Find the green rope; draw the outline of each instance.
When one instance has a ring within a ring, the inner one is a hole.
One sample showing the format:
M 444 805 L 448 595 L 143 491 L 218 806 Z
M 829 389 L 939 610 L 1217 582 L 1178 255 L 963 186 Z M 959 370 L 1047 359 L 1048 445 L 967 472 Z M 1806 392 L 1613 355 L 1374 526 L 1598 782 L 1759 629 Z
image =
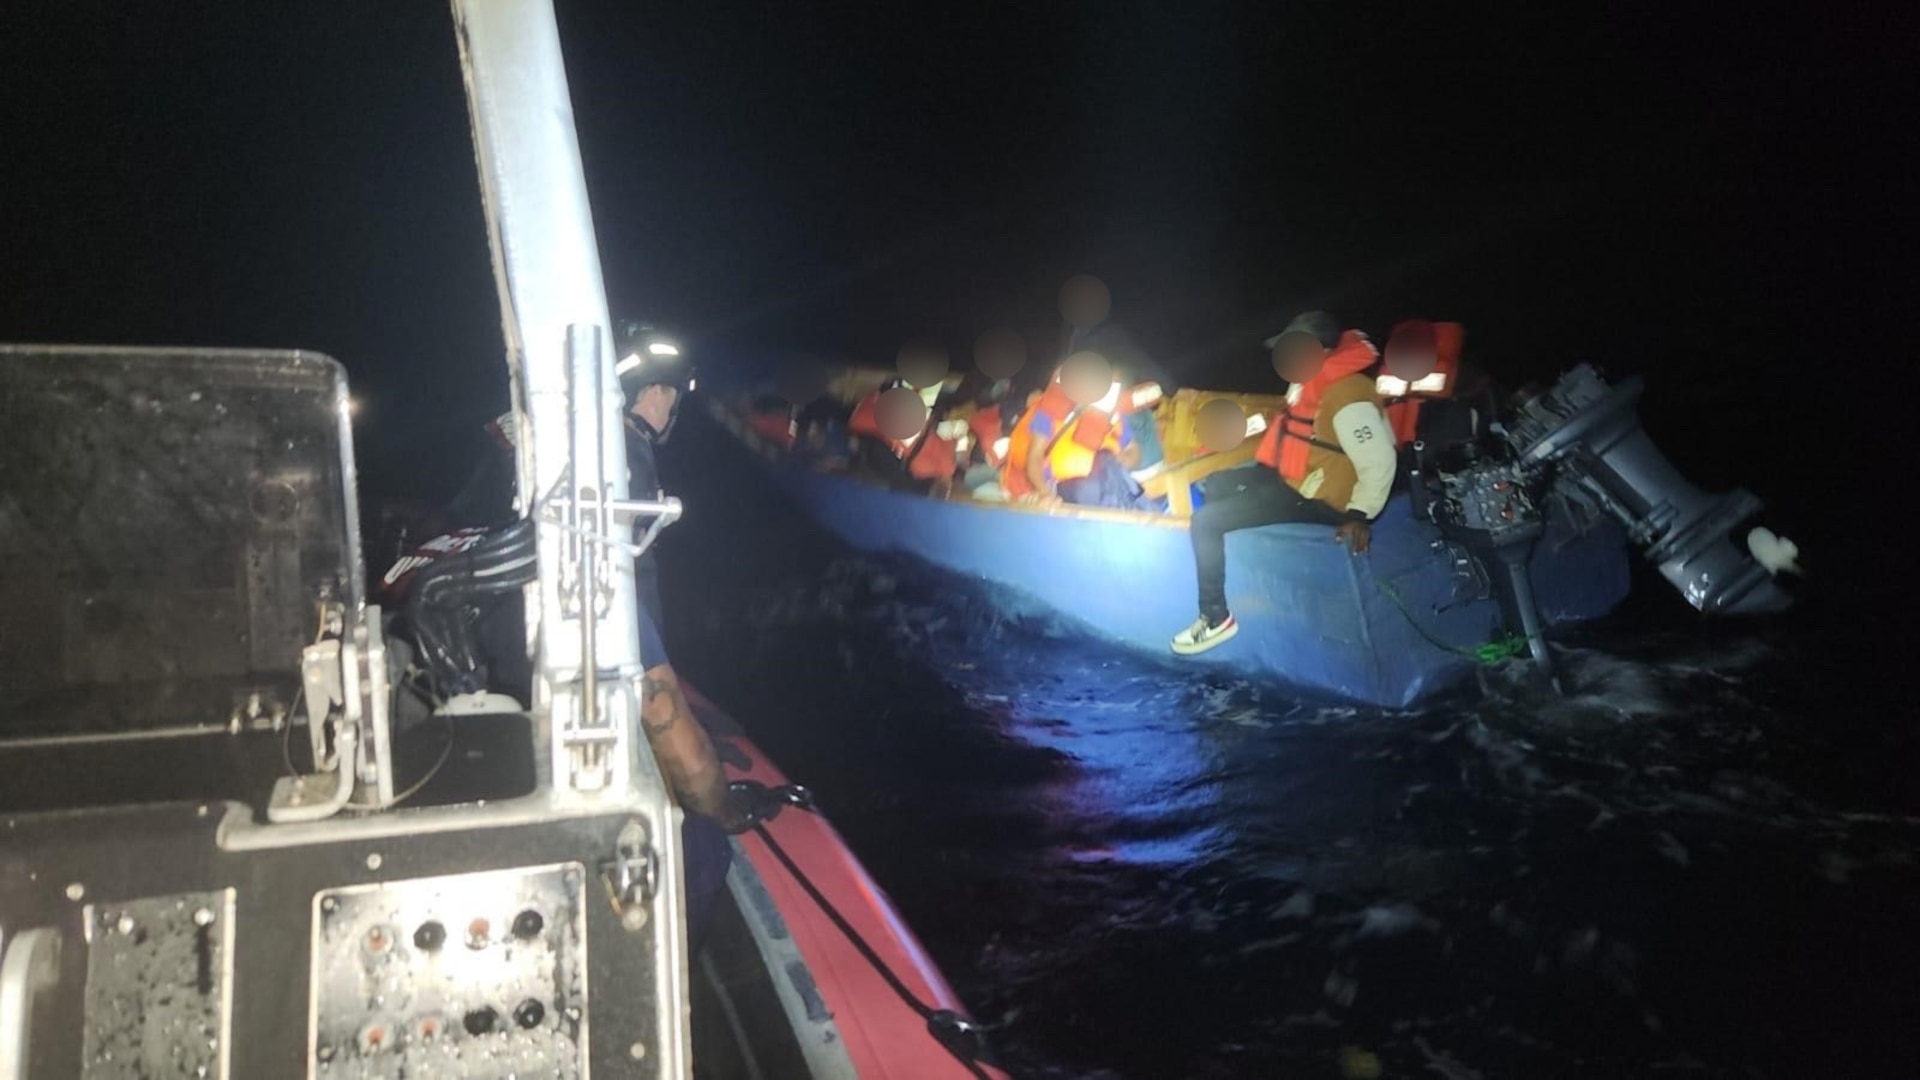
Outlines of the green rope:
M 1472 648 L 1463 648 L 1446 643 L 1436 638 L 1415 618 L 1398 593 L 1386 582 L 1375 578 L 1376 587 L 1389 598 L 1421 637 L 1437 648 L 1486 665 L 1492 665 L 1528 651 L 1528 638 L 1524 635 L 1506 633 L 1490 641 Z

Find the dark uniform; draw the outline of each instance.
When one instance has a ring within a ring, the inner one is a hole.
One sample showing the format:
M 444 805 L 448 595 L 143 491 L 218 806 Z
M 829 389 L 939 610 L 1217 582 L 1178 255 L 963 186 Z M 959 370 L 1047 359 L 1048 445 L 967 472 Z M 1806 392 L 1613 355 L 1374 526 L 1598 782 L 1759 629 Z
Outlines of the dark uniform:
M 640 501 L 660 500 L 664 493 L 659 477 L 656 455 L 656 436 L 645 422 L 629 416 L 625 424 L 630 498 Z M 660 594 L 658 558 L 654 550 L 650 548 L 635 561 L 636 593 L 641 610 L 648 615 L 656 626 L 664 626 L 664 612 Z M 637 542 L 651 525 L 652 518 L 643 518 L 635 522 L 633 538 Z
M 619 354 L 631 358 L 633 369 L 621 374 L 623 390 L 629 411 L 650 386 L 669 386 L 678 391 L 673 413 L 668 417 L 665 431 L 656 431 L 648 422 L 630 411 L 624 417 L 630 500 L 655 501 L 664 497 L 656 456 L 657 447 L 672 431 L 680 403 L 692 389 L 692 369 L 676 350 L 663 356 L 646 347 L 651 328 L 631 322 L 622 328 Z M 717 912 L 731 860 L 732 846 L 720 824 L 700 814 L 688 812 L 682 821 L 682 843 L 685 862 L 689 953 L 698 956 Z M 643 668 L 650 669 L 669 662 L 659 629 L 665 627 L 657 553 L 651 548 L 635 559 L 635 582 Z M 651 516 L 635 519 L 632 537 L 636 541 L 653 525 Z

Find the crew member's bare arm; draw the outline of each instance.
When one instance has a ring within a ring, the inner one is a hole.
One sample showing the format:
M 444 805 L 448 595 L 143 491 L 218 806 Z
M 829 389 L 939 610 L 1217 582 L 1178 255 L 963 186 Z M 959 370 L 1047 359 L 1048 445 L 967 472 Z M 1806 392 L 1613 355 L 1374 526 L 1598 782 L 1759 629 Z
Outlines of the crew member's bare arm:
M 641 718 L 647 740 L 662 771 L 683 806 L 710 818 L 731 830 L 744 824 L 742 811 L 731 794 L 719 760 L 702 726 L 694 717 L 670 665 L 663 664 L 647 670 L 642 679 Z

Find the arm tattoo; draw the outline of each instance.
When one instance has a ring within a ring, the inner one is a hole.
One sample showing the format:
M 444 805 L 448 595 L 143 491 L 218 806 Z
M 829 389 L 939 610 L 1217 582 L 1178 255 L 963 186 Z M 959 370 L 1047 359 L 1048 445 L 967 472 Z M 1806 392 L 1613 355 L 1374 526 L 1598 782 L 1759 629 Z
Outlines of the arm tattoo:
M 688 709 L 686 701 L 675 681 L 642 676 L 641 714 L 643 726 L 650 736 L 662 735 L 673 729 Z
M 691 718 L 691 708 L 673 676 L 653 677 L 643 675 L 641 686 L 641 723 L 656 761 L 666 781 L 685 807 L 727 824 L 731 820 L 731 800 L 722 767 L 699 723 Z

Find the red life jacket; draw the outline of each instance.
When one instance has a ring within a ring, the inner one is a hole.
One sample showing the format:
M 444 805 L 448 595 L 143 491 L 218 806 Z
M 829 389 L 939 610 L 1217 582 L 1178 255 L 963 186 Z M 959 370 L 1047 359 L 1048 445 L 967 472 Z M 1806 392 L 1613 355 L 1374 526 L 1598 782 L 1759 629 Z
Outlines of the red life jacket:
M 950 480 L 957 469 L 957 452 L 953 441 L 939 437 L 935 430 L 937 421 L 931 412 L 921 434 L 912 441 L 893 440 L 880 431 L 877 420 L 877 404 L 881 395 L 888 390 L 906 384 L 897 382 L 876 389 L 860 402 L 849 419 L 848 428 L 855 435 L 885 442 L 907 466 L 910 475 L 923 480 Z
M 1335 348 L 1329 353 L 1319 374 L 1299 387 L 1300 393 L 1281 408 L 1270 425 L 1255 456 L 1259 463 L 1275 468 L 1290 485 L 1297 486 L 1307 477 L 1309 452 L 1314 445 L 1338 451 L 1338 446 L 1326 447 L 1313 434 L 1322 396 L 1333 383 L 1364 370 L 1378 359 L 1378 350 L 1363 332 L 1349 330 L 1344 332 Z
M 1383 394 L 1385 410 L 1399 444 L 1406 445 L 1415 440 L 1422 400 L 1448 400 L 1457 394 L 1465 330 L 1461 324 L 1448 322 L 1432 323 L 1436 347 L 1436 363 L 1433 373 L 1444 377 L 1441 387 L 1435 390 L 1409 390 L 1401 395 L 1390 396 Z M 1403 323 L 1395 328 L 1396 333 L 1407 324 Z
M 754 413 L 749 420 L 750 426 L 762 437 L 785 449 L 791 450 L 796 439 L 795 422 L 789 413 L 771 412 Z
M 1050 383 L 1023 415 L 1009 436 L 1009 446 L 1002 472 L 1002 486 L 1008 495 L 1016 497 L 1033 491 L 1025 471 L 1031 453 L 1046 450 L 1044 443 L 1036 447 L 1033 426 L 1036 417 L 1046 415 L 1052 422 L 1052 430 L 1057 433 L 1075 406 L 1057 380 Z
M 1002 457 L 995 449 L 995 443 L 1003 437 L 1001 404 L 997 403 L 975 409 L 968 421 L 976 446 L 980 447 L 986 464 L 997 469 L 1005 462 Z
M 886 438 L 879 428 L 877 421 L 877 402 L 886 387 L 883 386 L 867 395 L 857 404 L 848 421 L 848 430 L 853 434 L 860 437 L 881 440 Z

